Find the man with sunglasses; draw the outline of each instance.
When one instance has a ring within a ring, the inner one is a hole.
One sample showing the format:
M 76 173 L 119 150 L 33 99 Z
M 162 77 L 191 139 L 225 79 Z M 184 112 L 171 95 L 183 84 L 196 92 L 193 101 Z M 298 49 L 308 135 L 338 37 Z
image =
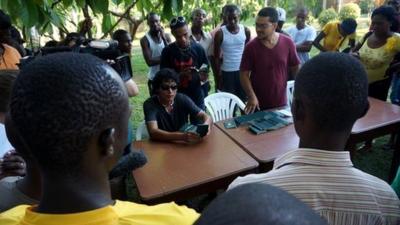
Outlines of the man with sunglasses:
M 204 110 L 205 109 L 204 100 L 204 93 L 201 88 L 201 81 L 205 82 L 208 78 L 208 62 L 206 54 L 201 45 L 190 41 L 189 29 L 185 20 L 183 17 L 179 16 L 172 19 L 170 23 L 171 31 L 176 41 L 164 48 L 161 55 L 161 59 L 160 68 L 169 68 L 175 70 L 179 75 L 180 82 L 178 88 L 179 92 L 187 95 L 200 108 Z
M 256 26 L 257 37 L 248 43 L 244 50 L 240 68 L 240 74 L 241 84 L 248 97 L 248 101 L 245 110 L 246 113 L 251 113 L 257 110 L 264 110 L 284 106 L 286 105 L 286 88 L 287 80 L 294 77 L 298 70 L 298 66 L 300 62 L 297 55 L 295 45 L 289 37 L 276 32 L 276 28 L 278 25 L 278 13 L 276 9 L 271 7 L 267 7 L 260 10 L 256 18 Z
M 201 140 L 201 137 L 197 134 L 189 132 L 181 132 L 178 130 L 188 122 L 188 116 L 195 118 L 202 123 L 210 126 L 212 122 L 209 116 L 197 106 L 194 103 L 190 98 L 183 94 L 177 93 L 177 90 L 179 82 L 178 74 L 172 69 L 165 68 L 157 72 L 153 81 L 154 95 L 145 101 L 143 108 L 144 108 L 145 120 L 151 139 L 163 141 L 182 141 L 188 143 L 195 143 Z

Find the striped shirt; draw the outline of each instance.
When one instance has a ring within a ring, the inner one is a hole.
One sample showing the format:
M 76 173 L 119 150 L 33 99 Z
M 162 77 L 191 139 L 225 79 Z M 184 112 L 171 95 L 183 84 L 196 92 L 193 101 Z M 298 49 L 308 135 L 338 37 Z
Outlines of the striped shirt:
M 354 168 L 350 158 L 349 152 L 345 151 L 336 152 L 311 149 L 301 149 L 289 152 L 275 160 L 273 170 L 267 173 L 261 174 L 254 174 L 237 178 L 227 189 L 231 189 L 239 185 L 247 183 L 267 183 L 281 188 L 287 191 L 310 206 L 326 219 L 330 225 L 396 225 L 400 224 L 400 202 L 396 195 L 389 185 L 380 179 Z

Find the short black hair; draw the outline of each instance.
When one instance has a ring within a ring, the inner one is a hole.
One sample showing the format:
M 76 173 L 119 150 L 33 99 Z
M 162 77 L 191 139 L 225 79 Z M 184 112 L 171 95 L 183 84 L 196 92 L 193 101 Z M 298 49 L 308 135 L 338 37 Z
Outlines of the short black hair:
M 357 27 L 357 21 L 355 19 L 351 18 L 347 18 L 345 19 L 341 22 L 340 26 L 347 35 L 351 34 L 355 32 Z
M 308 206 L 290 194 L 276 187 L 270 185 L 257 183 L 245 184 L 232 189 L 216 198 L 202 213 L 201 217 L 193 224 L 198 225 L 240 225 L 244 224 L 261 225 L 267 224 L 282 225 L 327 225 L 327 222 Z
M 394 32 L 397 32 L 400 24 L 399 23 L 397 19 L 398 14 L 394 8 L 390 6 L 384 5 L 377 8 L 372 12 L 371 19 L 375 16 L 378 15 L 380 15 L 386 18 L 391 24 L 390 30 Z
M 117 30 L 113 33 L 112 38 L 113 40 L 117 40 L 117 41 L 121 39 L 122 39 L 123 36 L 128 34 L 129 36 L 129 34 L 126 30 L 120 29 Z
M 11 26 L 10 29 L 10 37 L 14 40 L 19 44 L 23 44 L 24 42 L 24 41 L 21 36 L 20 32 L 13 26 Z
M 7 15 L 4 11 L 0 10 L 0 30 L 6 30 L 11 28 L 11 20 L 8 14 Z
M 186 19 L 182 16 L 177 16 L 179 17 L 175 17 L 171 19 L 170 23 L 170 27 L 171 31 L 175 30 L 182 27 L 187 26 L 187 24 Z
M 342 53 L 322 53 L 306 62 L 301 68 L 296 77 L 294 92 L 294 100 L 300 96 L 306 96 L 310 101 L 309 107 L 314 121 L 321 130 L 330 131 L 343 131 L 353 125 L 355 121 L 363 115 L 367 109 L 368 105 L 368 83 L 366 71 L 360 61 L 348 54 Z
M 146 16 L 146 20 L 149 20 L 150 17 L 156 16 L 160 17 L 160 15 L 154 12 L 152 12 L 148 13 L 148 15 Z
M 275 7 L 265 7 L 260 10 L 257 15 L 259 17 L 269 17 L 270 22 L 274 23 L 278 22 L 279 17 L 278 12 Z
M 0 112 L 5 113 L 9 110 L 9 100 L 13 82 L 14 82 L 17 76 L 18 72 L 18 70 L 0 70 Z
M 70 32 L 72 33 L 68 33 L 65 38 L 61 43 L 62 46 L 68 46 L 71 41 L 75 41 L 77 46 L 78 45 L 82 44 L 85 40 L 85 38 L 82 34 L 75 32 Z
M 81 170 L 83 153 L 87 150 L 88 141 L 93 135 L 97 135 L 118 123 L 119 119 L 127 106 L 126 99 L 126 92 L 123 88 L 122 83 L 110 75 L 111 67 L 101 60 L 89 54 L 69 53 L 57 53 L 38 58 L 22 69 L 15 82 L 11 93 L 10 114 L 16 129 L 38 163 L 39 167 L 48 174 L 74 177 Z
M 152 82 L 153 88 L 153 89 L 156 93 L 157 91 L 160 87 L 162 83 L 169 80 L 173 80 L 176 84 L 179 84 L 179 77 L 177 73 L 173 70 L 169 68 L 163 68 L 155 74 L 155 76 Z
M 235 4 L 226 4 L 223 9 L 223 14 L 226 15 L 229 13 L 239 12 L 238 13 L 240 14 L 241 12 L 240 7 Z
M 191 19 L 193 19 L 195 13 L 199 11 L 204 11 L 207 15 L 207 12 L 202 8 L 196 8 L 192 11 L 191 15 Z
M 44 46 L 45 47 L 57 47 L 59 43 L 58 42 L 54 40 L 49 40 L 51 41 L 46 42 Z

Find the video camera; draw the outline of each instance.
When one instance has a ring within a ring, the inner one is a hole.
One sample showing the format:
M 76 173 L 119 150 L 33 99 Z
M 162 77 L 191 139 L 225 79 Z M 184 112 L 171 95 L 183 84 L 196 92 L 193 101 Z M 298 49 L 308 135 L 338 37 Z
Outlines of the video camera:
M 110 40 L 111 41 L 94 40 L 89 41 L 79 41 L 72 47 L 65 46 L 49 47 L 44 47 L 40 49 L 38 53 L 33 56 L 21 59 L 19 66 L 21 69 L 32 61 L 37 57 L 44 56 L 50 54 L 61 52 L 74 52 L 86 54 L 91 54 L 105 61 L 118 72 L 123 81 L 125 82 L 132 78 L 132 69 L 129 55 L 121 52 L 118 48 L 118 41 Z

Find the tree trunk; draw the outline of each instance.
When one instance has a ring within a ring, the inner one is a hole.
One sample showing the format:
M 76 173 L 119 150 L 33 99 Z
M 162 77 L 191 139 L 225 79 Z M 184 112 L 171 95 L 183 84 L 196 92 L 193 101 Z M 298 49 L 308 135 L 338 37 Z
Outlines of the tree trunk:
M 135 20 L 133 23 L 128 21 L 129 27 L 129 31 L 131 35 L 132 39 L 135 39 L 135 37 L 137 30 L 144 20 L 145 19 L 138 19 L 140 20 Z

